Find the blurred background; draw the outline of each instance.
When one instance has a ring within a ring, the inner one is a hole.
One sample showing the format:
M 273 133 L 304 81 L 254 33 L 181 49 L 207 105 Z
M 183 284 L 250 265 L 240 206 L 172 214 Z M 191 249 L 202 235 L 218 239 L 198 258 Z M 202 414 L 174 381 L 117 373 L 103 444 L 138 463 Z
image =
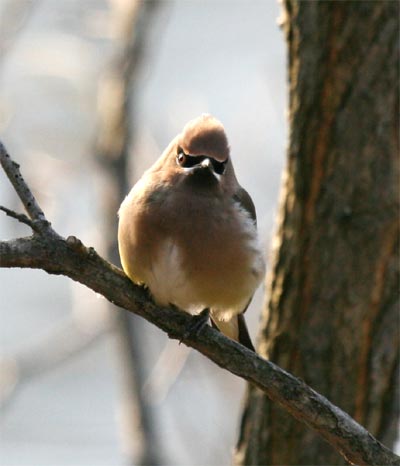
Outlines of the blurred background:
M 272 234 L 287 136 L 285 116 L 286 98 L 285 43 L 278 25 L 279 4 L 273 0 L 188 1 L 78 0 L 0 0 L 0 138 L 20 166 L 23 174 L 53 226 L 63 236 L 74 235 L 119 265 L 115 250 L 116 210 L 121 198 L 189 119 L 207 111 L 224 123 L 239 181 L 250 193 L 256 205 L 261 238 L 267 254 Z M 1 401 L 0 465 L 121 465 L 126 464 L 231 465 L 245 386 L 244 382 L 219 369 L 202 356 L 171 340 L 148 323 L 111 308 L 104 299 L 73 281 L 34 270 L 0 269 Z M 6 239 L 30 234 L 29 229 L 1 214 L 0 237 Z M 0 204 L 21 212 L 21 206 L 2 171 L 0 175 Z M 251 334 L 255 339 L 263 292 L 260 288 L 247 314 Z

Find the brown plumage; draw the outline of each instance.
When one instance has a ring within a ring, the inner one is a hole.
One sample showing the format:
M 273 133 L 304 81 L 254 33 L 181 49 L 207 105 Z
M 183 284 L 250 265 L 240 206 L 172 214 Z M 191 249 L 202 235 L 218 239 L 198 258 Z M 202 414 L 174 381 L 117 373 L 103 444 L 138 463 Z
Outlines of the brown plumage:
M 209 307 L 213 323 L 225 334 L 252 348 L 243 317 L 238 318 L 245 310 L 264 273 L 264 263 L 257 237 L 254 206 L 250 197 L 237 181 L 229 153 L 229 146 L 222 124 L 212 116 L 204 115 L 187 124 L 181 133 L 171 142 L 158 161 L 142 176 L 121 205 L 118 237 L 121 260 L 124 270 L 133 281 L 148 286 L 156 302 L 162 305 L 172 304 L 186 311 L 195 313 Z
M 185 153 L 195 156 L 198 155 L 207 155 L 222 162 L 229 158 L 229 147 L 227 138 L 225 133 L 224 128 L 220 122 L 214 118 L 208 115 L 204 115 L 198 119 L 192 120 L 184 127 L 180 141 L 181 146 Z

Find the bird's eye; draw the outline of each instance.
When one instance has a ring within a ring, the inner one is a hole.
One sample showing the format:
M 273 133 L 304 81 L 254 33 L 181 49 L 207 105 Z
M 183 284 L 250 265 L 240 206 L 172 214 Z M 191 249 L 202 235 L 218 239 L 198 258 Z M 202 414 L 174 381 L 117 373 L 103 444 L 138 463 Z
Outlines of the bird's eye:
M 186 159 L 186 155 L 182 152 L 181 152 L 177 154 L 177 163 L 182 166 L 186 165 L 185 164 Z
M 203 156 L 193 156 L 186 154 L 179 146 L 178 148 L 178 152 L 176 158 L 177 164 L 184 168 L 189 168 L 199 164 L 205 157 Z

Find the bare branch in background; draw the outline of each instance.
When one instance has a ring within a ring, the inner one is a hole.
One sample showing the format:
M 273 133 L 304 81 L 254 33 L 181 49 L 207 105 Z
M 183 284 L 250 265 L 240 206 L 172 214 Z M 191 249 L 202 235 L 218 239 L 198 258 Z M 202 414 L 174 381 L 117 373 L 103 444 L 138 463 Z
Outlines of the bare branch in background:
M 148 464 L 158 464 L 158 450 L 151 425 L 149 410 L 142 396 L 143 368 L 139 367 L 143 358 L 139 354 L 139 335 L 129 318 L 135 317 L 123 312 L 112 312 L 113 324 L 102 322 L 82 330 L 80 325 L 73 317 L 48 334 L 40 337 L 22 352 L 0 359 L 0 366 L 3 376 L 0 385 L 0 408 L 6 408 L 25 383 L 50 371 L 77 356 L 97 342 L 99 338 L 112 329 L 116 334 L 116 342 L 119 353 L 120 375 L 122 405 L 121 410 L 123 450 L 130 463 Z M 104 198 L 108 203 L 104 217 L 108 224 L 105 236 L 109 258 L 116 263 L 118 255 L 115 240 L 116 211 L 127 188 L 126 171 L 130 133 L 129 117 L 131 84 L 137 74 L 138 65 L 143 55 L 148 27 L 157 5 L 156 1 L 143 2 L 139 1 L 111 2 L 114 8 L 113 23 L 116 47 L 110 68 L 102 80 L 99 95 L 100 126 L 96 151 L 108 176 L 108 190 Z M 10 49 L 16 36 L 39 2 L 25 1 L 17 5 L 12 2 L 4 6 L 3 23 L 8 25 L 0 30 L 7 32 L 7 40 L 1 41 L 3 51 L 1 60 Z M 44 216 L 34 200 L 20 192 L 26 187 L 16 165 L 16 173 L 12 181 L 14 187 L 21 196 L 32 219 L 5 207 L 0 207 L 7 215 L 27 225 L 37 232 L 48 229 L 49 225 L 43 221 Z M 5 170 L 11 169 L 6 159 Z
M 153 0 L 144 2 L 138 0 L 124 2 L 116 1 L 112 2 L 113 8 L 112 26 L 115 39 L 114 44 L 114 52 L 108 68 L 99 83 L 98 102 L 99 122 L 96 134 L 97 139 L 95 145 L 96 160 L 102 168 L 104 180 L 100 202 L 103 208 L 104 230 L 103 240 L 108 259 L 114 263 L 119 263 L 119 259 L 117 242 L 117 211 L 128 189 L 128 169 L 129 149 L 132 143 L 132 125 L 130 118 L 133 96 L 135 92 L 133 85 L 140 70 L 140 65 L 145 56 L 147 40 L 158 2 Z M 160 464 L 160 447 L 156 437 L 151 407 L 143 397 L 145 355 L 143 349 L 142 322 L 121 310 L 112 313 L 114 321 L 119 386 L 120 390 L 119 420 L 123 454 L 130 464 L 151 465 Z
M 197 335 L 190 336 L 184 343 L 202 353 L 221 367 L 254 384 L 271 399 L 294 417 L 314 430 L 351 463 L 363 465 L 400 465 L 400 458 L 384 446 L 352 418 L 297 378 L 239 344 L 229 339 L 210 327 L 206 327 Z M 93 248 L 87 248 L 76 237 L 62 238 L 48 224 L 48 228 L 30 237 L 0 242 L 0 267 L 25 267 L 42 269 L 51 274 L 63 274 L 101 294 L 111 302 L 144 318 L 166 332 L 171 338 L 182 339 L 186 329 L 192 317 L 186 313 L 172 308 L 160 308 L 155 305 L 146 291 L 141 287 L 134 285 L 121 270 L 101 258 Z M 10 158 L 0 143 L 0 163 L 9 166 Z M 27 186 L 19 194 L 24 204 L 32 194 Z M 7 173 L 10 179 L 16 175 L 16 164 Z

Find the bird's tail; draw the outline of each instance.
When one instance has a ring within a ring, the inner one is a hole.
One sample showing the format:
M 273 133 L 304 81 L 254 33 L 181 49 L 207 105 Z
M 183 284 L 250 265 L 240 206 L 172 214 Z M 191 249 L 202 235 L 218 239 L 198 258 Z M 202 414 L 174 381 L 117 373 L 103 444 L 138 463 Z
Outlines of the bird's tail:
M 252 343 L 243 314 L 235 315 L 231 319 L 227 320 L 221 320 L 211 313 L 211 320 L 213 327 L 217 329 L 223 333 L 223 334 L 247 347 L 249 349 L 255 352 L 255 349 Z
M 239 335 L 238 338 L 239 342 L 246 347 L 254 352 L 256 352 L 250 337 L 243 313 L 237 316 L 238 324 Z

